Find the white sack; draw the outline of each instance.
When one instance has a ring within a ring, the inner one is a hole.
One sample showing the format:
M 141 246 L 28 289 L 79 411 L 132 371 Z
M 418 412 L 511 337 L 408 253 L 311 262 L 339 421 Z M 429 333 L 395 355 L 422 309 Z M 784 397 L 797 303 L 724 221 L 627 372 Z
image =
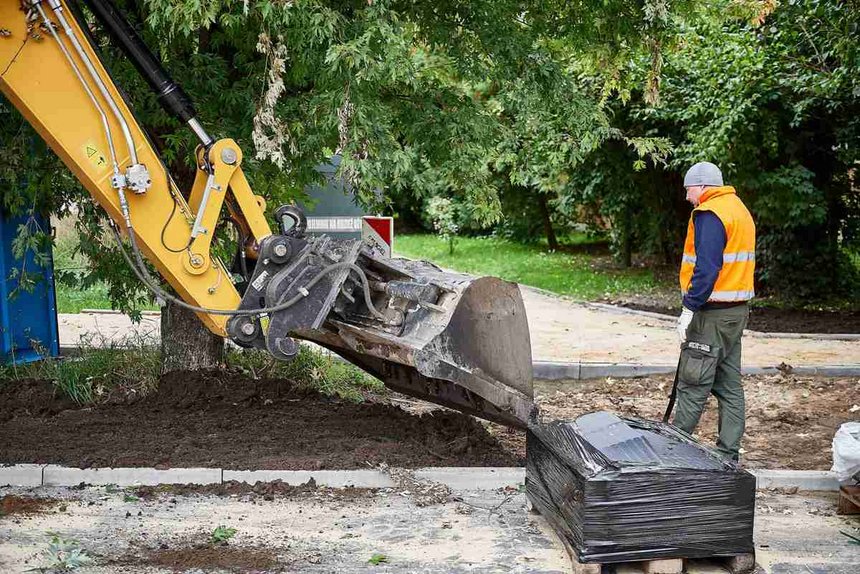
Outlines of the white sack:
M 845 481 L 851 478 L 855 474 L 860 472 L 860 422 L 848 422 L 841 425 L 835 434 L 832 445 L 833 458 L 833 465 L 831 470 L 836 473 L 839 481 Z

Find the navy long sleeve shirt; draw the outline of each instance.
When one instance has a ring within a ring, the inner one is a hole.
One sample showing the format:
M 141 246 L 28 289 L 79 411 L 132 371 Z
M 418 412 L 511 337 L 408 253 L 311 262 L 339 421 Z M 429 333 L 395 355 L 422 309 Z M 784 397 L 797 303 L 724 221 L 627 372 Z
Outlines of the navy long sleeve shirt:
M 723 256 L 727 240 L 724 226 L 717 215 L 709 211 L 694 212 L 694 226 L 695 234 L 694 244 L 696 255 L 696 260 L 689 290 L 683 298 L 683 306 L 692 311 L 698 311 L 706 304 L 712 292 L 723 263 Z

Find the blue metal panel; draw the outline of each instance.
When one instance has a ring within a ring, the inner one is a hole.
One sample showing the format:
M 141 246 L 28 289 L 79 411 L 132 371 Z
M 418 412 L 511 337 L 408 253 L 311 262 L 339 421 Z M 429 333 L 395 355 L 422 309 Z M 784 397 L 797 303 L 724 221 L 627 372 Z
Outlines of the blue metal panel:
M 11 244 L 17 235 L 19 226 L 23 224 L 36 225 L 46 231 L 50 231 L 50 223 L 42 216 L 31 216 L 10 217 L 4 212 L 0 212 L 0 306 L 0 362 L 5 363 L 13 362 L 19 364 L 59 355 L 58 330 L 53 265 L 49 254 L 49 263 L 44 267 L 37 265 L 34 253 L 28 252 L 22 260 L 14 257 Z M 38 277 L 33 290 L 19 289 L 18 278 L 23 268 L 30 277 Z

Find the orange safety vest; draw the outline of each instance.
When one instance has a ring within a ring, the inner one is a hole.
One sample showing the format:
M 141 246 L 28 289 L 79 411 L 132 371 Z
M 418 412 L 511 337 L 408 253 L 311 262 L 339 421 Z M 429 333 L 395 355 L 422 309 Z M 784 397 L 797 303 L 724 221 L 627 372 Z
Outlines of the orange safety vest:
M 709 300 L 721 302 L 747 301 L 754 298 L 755 243 L 755 224 L 750 213 L 731 186 L 708 188 L 690 217 L 679 276 L 681 290 L 684 295 L 690 287 L 696 261 L 695 242 L 695 232 L 693 218 L 696 211 L 710 211 L 717 215 L 723 224 L 726 234 L 726 244 L 723 256 L 723 263 Z

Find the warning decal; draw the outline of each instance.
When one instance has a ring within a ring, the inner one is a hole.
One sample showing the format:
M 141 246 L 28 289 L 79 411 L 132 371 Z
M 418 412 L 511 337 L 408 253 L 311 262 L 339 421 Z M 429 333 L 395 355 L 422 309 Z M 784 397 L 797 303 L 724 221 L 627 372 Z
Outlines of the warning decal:
M 90 163 L 97 168 L 106 168 L 108 164 L 104 154 L 99 150 L 95 143 L 90 141 L 83 145 L 83 149 L 86 156 Z
M 390 258 L 392 254 L 394 232 L 393 217 L 368 216 L 362 217 L 362 240 L 370 247 L 374 254 L 384 257 Z

